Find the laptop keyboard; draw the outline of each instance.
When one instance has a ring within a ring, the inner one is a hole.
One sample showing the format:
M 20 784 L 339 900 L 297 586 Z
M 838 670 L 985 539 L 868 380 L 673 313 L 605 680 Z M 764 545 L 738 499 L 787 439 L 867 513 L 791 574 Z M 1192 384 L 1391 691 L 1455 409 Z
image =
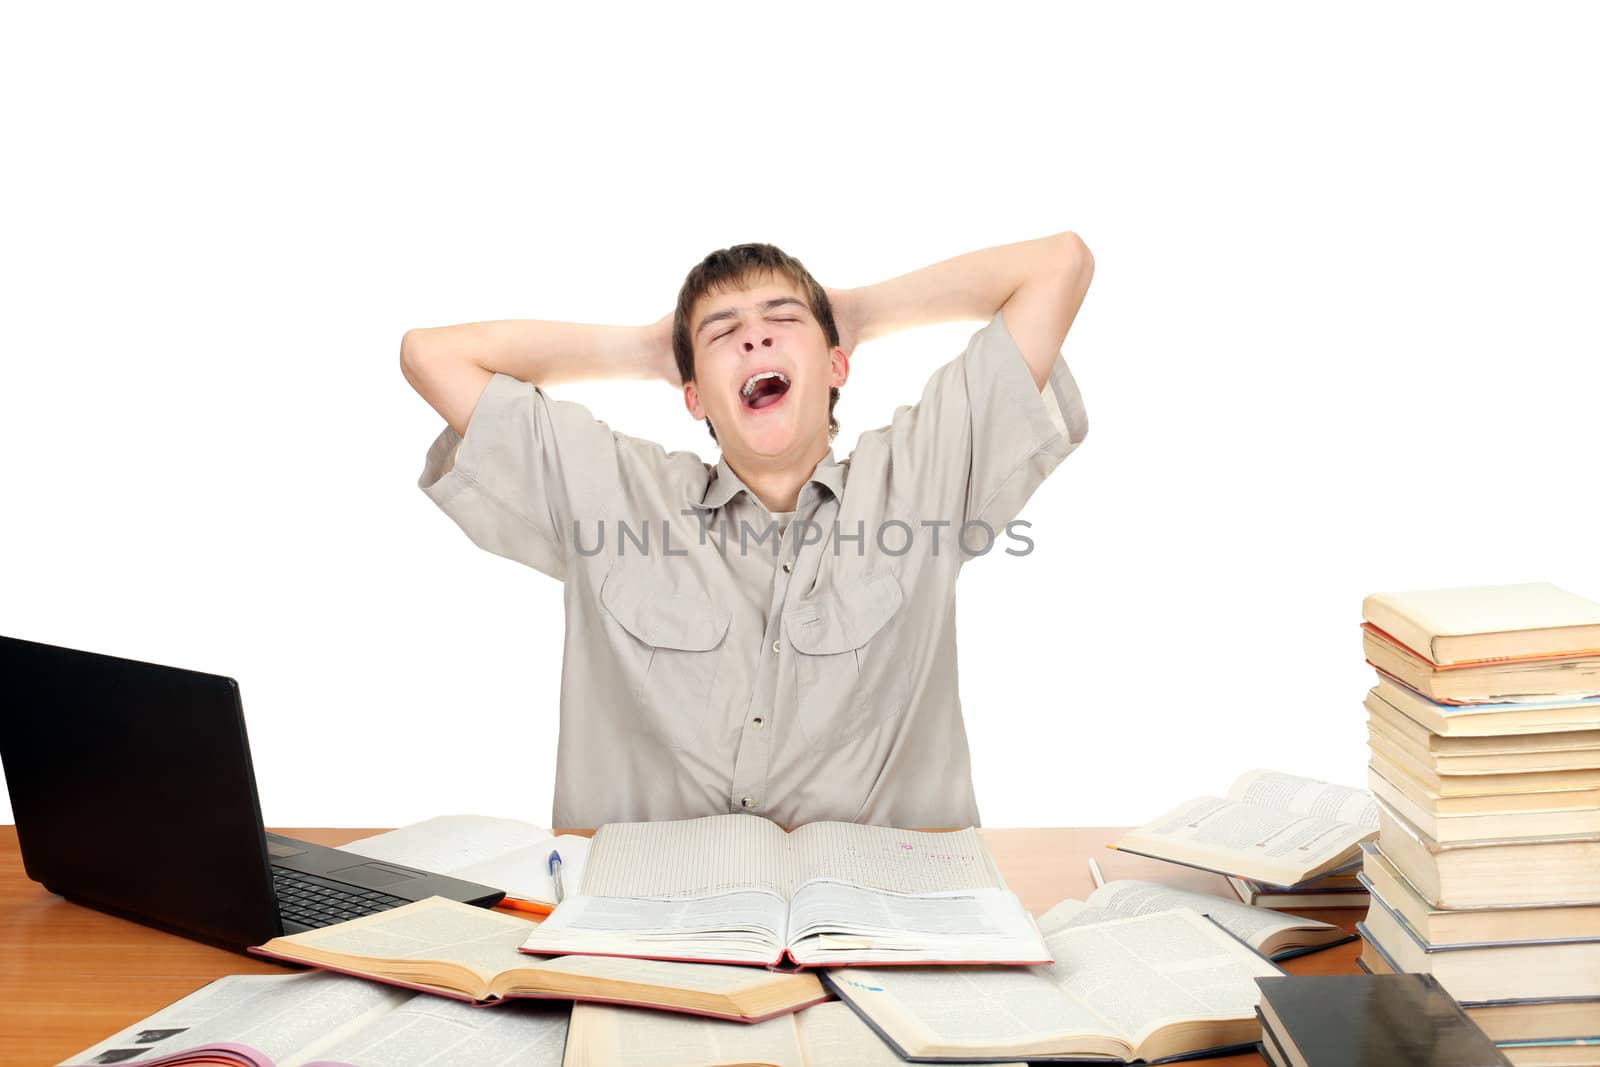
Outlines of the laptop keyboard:
M 290 869 L 274 866 L 272 872 L 281 917 L 309 927 L 322 927 L 387 910 L 411 902 L 406 899 L 350 885 L 345 885 Z

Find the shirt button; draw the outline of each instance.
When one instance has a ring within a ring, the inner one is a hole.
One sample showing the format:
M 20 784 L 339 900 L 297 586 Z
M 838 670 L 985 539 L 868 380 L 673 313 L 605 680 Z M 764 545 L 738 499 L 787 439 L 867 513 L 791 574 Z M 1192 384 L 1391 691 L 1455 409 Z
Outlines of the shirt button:
M 741 806 L 748 809 L 754 807 L 754 800 L 750 797 L 746 796 L 741 799 Z
M 781 641 L 774 641 L 772 648 L 774 653 L 779 653 L 781 649 Z
M 764 719 L 761 717 L 755 717 L 752 721 L 753 727 L 759 729 L 764 725 Z
M 792 572 L 793 568 L 792 562 L 787 562 L 787 561 L 782 564 L 782 568 L 785 573 Z

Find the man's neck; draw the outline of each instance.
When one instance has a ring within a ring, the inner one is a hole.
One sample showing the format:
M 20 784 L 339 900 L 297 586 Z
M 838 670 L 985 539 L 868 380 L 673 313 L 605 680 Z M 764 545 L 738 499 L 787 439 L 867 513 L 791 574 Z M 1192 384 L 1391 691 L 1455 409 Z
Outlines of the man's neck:
M 770 513 L 790 512 L 796 510 L 799 493 L 828 451 L 827 442 L 813 446 L 809 460 L 802 460 L 782 466 L 759 466 L 750 461 L 736 461 L 726 456 L 728 465 L 752 493 L 757 497 Z

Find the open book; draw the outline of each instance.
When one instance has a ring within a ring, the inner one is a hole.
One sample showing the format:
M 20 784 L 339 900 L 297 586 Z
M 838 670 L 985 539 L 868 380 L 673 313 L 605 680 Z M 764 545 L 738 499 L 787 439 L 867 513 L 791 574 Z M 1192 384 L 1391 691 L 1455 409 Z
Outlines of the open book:
M 1359 843 L 1377 835 L 1377 807 L 1367 791 L 1268 770 L 1251 770 L 1236 780 L 1225 798 L 1203 797 L 1186 803 L 1158 819 L 1126 834 L 1114 848 L 1252 880 L 1271 886 L 1290 888 L 1360 862 Z
M 615 1067 L 619 1064 L 658 1067 L 898 1067 L 904 1062 L 845 1004 L 834 1001 L 791 1015 L 750 1026 L 650 1012 L 646 1010 L 595 1005 L 574 1006 L 564 1067 Z M 1010 1067 L 1027 1067 L 1015 1062 Z
M 303 973 L 290 975 L 238 975 L 221 978 L 64 1061 L 64 1065 L 91 1067 L 107 1064 L 169 1065 L 200 1064 L 246 1067 L 367 1067 L 377 1063 L 469 1062 L 479 1067 L 560 1067 L 569 1016 L 567 1005 L 520 1004 L 503 1011 L 483 1012 L 459 1003 L 332 974 Z
M 1041 963 L 1050 961 L 1033 919 L 1007 887 L 985 844 L 973 828 L 946 833 L 908 831 L 853 823 L 818 822 L 787 832 L 762 817 L 734 814 L 666 822 L 606 824 L 593 839 L 581 893 L 568 896 L 547 920 L 532 930 L 522 948 L 530 953 L 611 955 L 780 966 L 786 957 L 800 967 L 854 964 Z
M 1284 973 L 1196 911 L 1181 909 L 1125 918 L 1080 907 L 1051 910 L 1039 921 L 1055 964 L 1014 970 L 986 968 L 886 968 L 827 973 L 823 979 L 906 1059 L 937 1062 L 1008 1056 L 1031 1061 L 1096 1057 L 1150 1062 L 1253 1045 L 1261 1034 L 1254 1014 L 1259 994 L 1254 978 Z
M 511 904 L 533 904 L 536 910 L 554 909 L 557 899 L 547 860 L 553 850 L 561 855 L 563 887 L 579 885 L 590 842 L 586 837 L 571 835 L 554 836 L 547 830 L 519 820 L 475 815 L 451 815 L 438 817 L 346 844 L 340 848 L 368 857 L 432 871 L 505 890 Z
M 1140 880 L 1125 879 L 1107 882 L 1095 890 L 1085 901 L 1063 900 L 1048 912 L 1049 924 L 1041 919 L 1041 928 L 1045 933 L 1060 926 L 1138 915 L 1186 907 L 1205 915 L 1260 954 L 1274 960 L 1286 959 L 1356 939 L 1356 935 L 1334 924 L 1285 914 L 1231 899 Z
M 383 913 L 276 939 L 250 951 L 267 957 L 345 973 L 413 989 L 486 1004 L 510 998 L 548 998 L 630 1004 L 749 1022 L 773 1016 L 827 999 L 815 976 L 754 971 L 749 968 L 579 956 L 535 961 L 517 950 L 533 925 L 525 920 L 433 896 Z

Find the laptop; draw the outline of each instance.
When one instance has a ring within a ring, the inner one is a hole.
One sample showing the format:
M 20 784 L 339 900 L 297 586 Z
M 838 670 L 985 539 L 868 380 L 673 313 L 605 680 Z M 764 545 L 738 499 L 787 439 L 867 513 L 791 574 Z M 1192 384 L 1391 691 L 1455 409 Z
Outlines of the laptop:
M 70 901 L 234 951 L 436 895 L 481 906 L 496 904 L 505 894 L 498 889 L 264 832 L 238 686 L 231 678 L 0 636 L 0 753 L 27 875 Z

